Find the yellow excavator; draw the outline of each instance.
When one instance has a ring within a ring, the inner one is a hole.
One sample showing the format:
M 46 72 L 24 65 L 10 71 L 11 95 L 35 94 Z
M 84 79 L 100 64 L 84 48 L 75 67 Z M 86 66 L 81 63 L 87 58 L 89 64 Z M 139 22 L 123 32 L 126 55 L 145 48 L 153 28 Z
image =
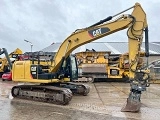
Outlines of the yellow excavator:
M 0 75 L 1 75 L 6 72 L 9 72 L 12 68 L 12 64 L 10 58 L 13 58 L 18 59 L 18 55 L 21 55 L 23 53 L 22 50 L 21 50 L 18 48 L 16 49 L 8 55 L 8 53 L 6 49 L 5 48 L 1 48 L 0 51 L 0 55 L 5 54 L 5 57 L 4 58 L 0 58 Z
M 121 110 L 124 111 L 135 112 L 139 111 L 141 102 L 140 100 L 142 91 L 146 90 L 148 77 L 148 71 L 146 70 L 137 69 L 137 64 L 140 54 L 140 47 L 142 43 L 144 31 L 145 33 L 146 48 L 148 48 L 148 27 L 145 13 L 143 9 L 139 3 L 136 3 L 135 5 L 113 16 L 110 16 L 88 27 L 75 30 L 70 36 L 65 39 L 59 48 L 58 52 L 55 54 L 54 58 L 50 67 L 51 71 L 47 73 L 42 71 L 42 65 L 38 64 L 35 64 L 30 61 L 15 61 L 13 65 L 12 71 L 12 75 L 13 81 L 22 82 L 40 83 L 33 85 L 18 85 L 13 87 L 11 91 L 13 97 L 17 98 L 34 100 L 38 101 L 49 102 L 57 104 L 68 104 L 72 97 L 72 94 L 78 94 L 87 95 L 89 92 L 89 87 L 80 83 L 73 83 L 78 77 L 78 71 L 77 62 L 75 56 L 71 55 L 72 51 L 80 46 L 98 39 L 114 33 L 124 29 L 128 28 L 127 33 L 129 45 L 129 58 L 130 70 L 129 68 L 130 76 L 130 82 L 131 88 L 129 96 L 127 100 L 127 105 Z M 133 12 L 130 14 L 121 14 L 131 9 L 133 8 Z M 148 49 L 146 51 L 146 56 L 149 56 Z M 115 20 L 110 20 L 117 16 L 118 16 Z
M 112 56 L 111 52 L 109 51 L 98 51 L 86 49 L 86 51 L 82 52 L 75 53 L 76 59 L 77 59 L 78 69 L 79 78 L 81 78 L 76 81 L 82 81 L 86 82 L 89 81 L 98 82 L 103 81 L 101 82 L 108 81 L 128 81 L 129 77 L 129 57 L 128 53 L 121 54 L 117 56 Z M 142 68 L 142 67 L 144 64 L 143 57 L 145 57 L 145 52 L 141 52 L 140 55 L 137 66 L 137 68 Z

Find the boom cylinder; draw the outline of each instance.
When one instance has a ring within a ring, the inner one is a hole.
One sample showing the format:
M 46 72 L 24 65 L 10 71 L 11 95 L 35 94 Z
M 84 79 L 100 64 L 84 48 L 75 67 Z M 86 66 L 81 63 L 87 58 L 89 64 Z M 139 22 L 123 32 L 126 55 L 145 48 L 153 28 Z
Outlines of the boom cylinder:
M 149 57 L 149 45 L 148 32 L 148 27 L 146 27 L 145 30 L 145 56 L 148 57 Z
M 99 25 L 112 19 L 112 16 L 110 16 L 106 18 L 102 20 L 101 20 L 98 22 L 88 27 L 91 27 Z

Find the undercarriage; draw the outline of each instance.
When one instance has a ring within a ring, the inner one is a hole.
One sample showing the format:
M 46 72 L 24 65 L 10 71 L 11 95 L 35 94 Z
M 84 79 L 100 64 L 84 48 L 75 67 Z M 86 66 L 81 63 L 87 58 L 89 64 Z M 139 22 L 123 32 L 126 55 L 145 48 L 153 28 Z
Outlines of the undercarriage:
M 69 103 L 71 101 L 73 94 L 86 95 L 88 94 L 90 90 L 89 86 L 83 84 L 77 83 L 68 82 L 68 83 L 45 84 L 39 85 L 21 85 L 15 86 L 13 87 L 11 92 L 13 97 L 15 98 L 24 99 L 30 100 L 43 102 L 47 102 L 55 104 L 65 105 Z

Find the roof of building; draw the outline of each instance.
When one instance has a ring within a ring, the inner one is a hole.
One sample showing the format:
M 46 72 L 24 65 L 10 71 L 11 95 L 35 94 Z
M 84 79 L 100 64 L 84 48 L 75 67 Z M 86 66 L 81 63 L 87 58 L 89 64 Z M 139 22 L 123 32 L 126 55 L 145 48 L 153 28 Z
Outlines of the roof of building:
M 128 51 L 128 42 L 90 42 L 92 43 L 88 43 L 79 47 L 72 52 L 73 54 L 79 52 L 86 51 L 86 49 L 92 50 L 93 49 L 97 51 L 111 51 L 111 54 L 122 54 Z M 153 42 L 149 43 L 149 50 L 150 54 L 160 54 L 160 42 Z M 49 46 L 41 50 L 41 51 L 48 52 L 57 52 L 61 44 L 62 43 L 55 43 L 53 44 L 52 44 Z M 145 48 L 145 43 L 142 43 L 142 46 L 141 48 L 144 52 Z

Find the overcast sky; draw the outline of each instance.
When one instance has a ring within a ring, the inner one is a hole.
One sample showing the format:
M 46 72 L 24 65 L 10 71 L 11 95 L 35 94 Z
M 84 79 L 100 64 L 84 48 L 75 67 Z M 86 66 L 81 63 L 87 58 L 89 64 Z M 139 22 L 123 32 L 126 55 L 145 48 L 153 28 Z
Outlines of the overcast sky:
M 95 0 L 0 0 L 0 47 L 5 48 L 10 52 L 16 49 L 17 47 L 23 50 L 23 52 L 30 51 L 31 48 L 29 43 L 24 42 L 25 38 L 33 43 L 33 51 L 37 51 L 42 49 L 48 46 L 54 42 L 61 42 L 74 31 L 79 28 L 83 28 L 91 25 L 111 15 L 111 16 L 134 5 L 137 0 Z M 160 7 L 160 0 L 138 0 L 140 4 L 141 4 L 147 15 L 149 28 L 149 34 L 150 42 L 159 41 L 160 35 L 160 13 L 159 15 Z M 97 42 L 104 41 L 109 42 L 114 41 L 118 42 L 123 41 L 127 42 L 126 32 L 122 31 L 122 32 L 115 33 L 102 39 L 96 40 Z

